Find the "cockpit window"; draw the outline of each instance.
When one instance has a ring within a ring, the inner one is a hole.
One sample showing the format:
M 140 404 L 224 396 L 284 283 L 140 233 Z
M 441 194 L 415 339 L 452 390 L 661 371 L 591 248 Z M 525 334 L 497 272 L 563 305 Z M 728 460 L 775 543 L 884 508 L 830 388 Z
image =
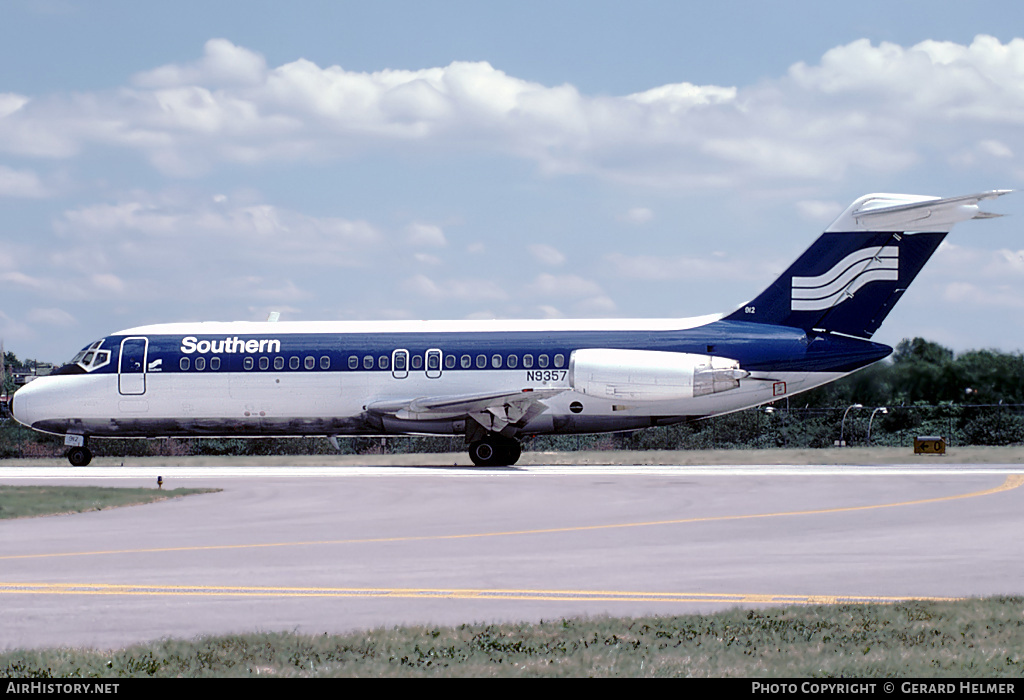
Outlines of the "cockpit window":
M 93 343 L 75 355 L 70 364 L 75 365 L 88 372 L 93 371 L 109 363 L 111 355 L 110 351 L 106 350 L 99 350 L 103 343 L 103 339 Z

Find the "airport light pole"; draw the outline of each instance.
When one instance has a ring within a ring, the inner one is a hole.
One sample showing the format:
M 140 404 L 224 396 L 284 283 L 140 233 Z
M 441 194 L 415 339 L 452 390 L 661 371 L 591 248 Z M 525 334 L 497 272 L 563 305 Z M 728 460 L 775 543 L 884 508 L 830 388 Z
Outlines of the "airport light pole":
M 838 446 L 842 447 L 847 445 L 846 444 L 843 438 L 845 429 L 845 421 L 850 410 L 865 407 L 861 404 L 857 403 L 852 405 L 847 408 L 844 414 L 841 424 L 841 431 L 840 438 Z
M 769 426 L 772 426 L 771 420 L 771 416 L 775 413 L 776 409 L 771 406 L 767 406 L 762 409 L 763 413 L 768 417 Z
M 885 407 L 876 407 L 873 411 L 869 420 L 869 423 L 867 435 L 867 445 L 870 446 L 871 444 L 871 430 L 872 422 L 874 418 L 876 413 L 880 412 L 884 414 L 888 414 L 888 409 Z

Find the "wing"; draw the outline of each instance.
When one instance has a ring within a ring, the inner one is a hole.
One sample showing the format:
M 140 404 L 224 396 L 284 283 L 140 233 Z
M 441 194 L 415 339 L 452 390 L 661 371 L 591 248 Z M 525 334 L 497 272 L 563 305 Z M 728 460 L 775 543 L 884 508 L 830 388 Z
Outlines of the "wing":
M 366 410 L 381 415 L 391 415 L 398 419 L 414 421 L 419 420 L 472 419 L 488 431 L 501 432 L 511 427 L 521 427 L 548 408 L 543 400 L 564 392 L 567 388 L 525 389 L 519 391 L 510 391 L 434 397 L 422 397 L 406 400 L 377 402 L 367 405 Z

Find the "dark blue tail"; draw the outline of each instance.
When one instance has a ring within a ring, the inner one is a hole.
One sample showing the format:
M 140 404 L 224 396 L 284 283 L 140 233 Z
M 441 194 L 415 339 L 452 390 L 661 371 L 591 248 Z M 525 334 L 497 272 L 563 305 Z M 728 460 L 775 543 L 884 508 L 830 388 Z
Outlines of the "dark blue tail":
M 830 332 L 865 338 L 872 336 L 956 222 L 974 218 L 989 218 L 997 215 L 978 211 L 977 202 L 1006 194 L 1006 189 L 974 195 L 942 199 L 909 195 L 874 194 L 859 198 L 775 282 L 748 304 L 725 317 L 731 320 L 797 327 L 809 332 Z

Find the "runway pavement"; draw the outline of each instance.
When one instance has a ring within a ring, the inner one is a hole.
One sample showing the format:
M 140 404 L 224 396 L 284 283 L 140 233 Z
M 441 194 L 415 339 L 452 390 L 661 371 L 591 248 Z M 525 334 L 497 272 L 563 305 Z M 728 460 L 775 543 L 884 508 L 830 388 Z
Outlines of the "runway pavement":
M 219 487 L 223 492 L 84 514 L 0 521 L 0 648 L 59 646 L 117 647 L 148 639 L 281 629 L 316 634 L 391 625 L 536 620 L 578 615 L 630 615 L 705 612 L 736 606 L 1024 594 L 1024 550 L 1019 535 L 1024 509 L 1024 470 L 1021 465 L 925 463 L 912 465 L 533 466 L 491 470 L 454 467 L 307 466 L 194 466 L 64 467 L 0 466 L 0 483 L 64 483 L 153 487 L 158 473 L 166 487 Z

